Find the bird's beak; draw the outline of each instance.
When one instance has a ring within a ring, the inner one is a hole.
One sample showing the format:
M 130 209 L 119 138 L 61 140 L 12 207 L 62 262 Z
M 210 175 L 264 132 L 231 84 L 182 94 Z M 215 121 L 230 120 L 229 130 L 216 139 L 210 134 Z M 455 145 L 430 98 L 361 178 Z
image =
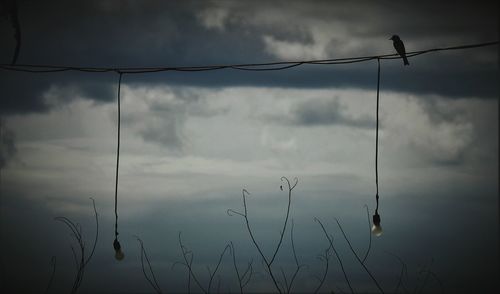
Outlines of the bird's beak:
M 394 38 L 392 37 L 390 38 L 388 39 L 391 40 Z

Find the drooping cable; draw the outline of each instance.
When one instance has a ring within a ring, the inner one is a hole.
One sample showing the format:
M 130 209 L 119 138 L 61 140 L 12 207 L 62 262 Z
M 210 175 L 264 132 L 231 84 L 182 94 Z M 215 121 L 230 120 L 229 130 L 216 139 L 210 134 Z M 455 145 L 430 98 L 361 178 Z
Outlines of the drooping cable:
M 115 72 L 131 74 L 138 74 L 171 71 L 194 72 L 227 69 L 250 71 L 270 71 L 283 70 L 306 64 L 317 65 L 328 65 L 354 63 L 365 62 L 376 59 L 397 59 L 401 58 L 397 52 L 392 54 L 387 54 L 367 56 L 339 58 L 318 60 L 288 61 L 257 63 L 234 64 L 216 65 L 186 66 L 143 67 L 96 67 L 74 66 L 49 65 L 33 64 L 0 64 L 0 69 L 12 71 L 16 71 L 36 73 L 43 73 L 69 71 L 75 71 L 96 73 L 111 72 Z M 489 46 L 498 45 L 499 41 L 497 41 L 479 43 L 421 50 L 408 52 L 406 55 L 408 58 L 433 52 L 477 48 Z

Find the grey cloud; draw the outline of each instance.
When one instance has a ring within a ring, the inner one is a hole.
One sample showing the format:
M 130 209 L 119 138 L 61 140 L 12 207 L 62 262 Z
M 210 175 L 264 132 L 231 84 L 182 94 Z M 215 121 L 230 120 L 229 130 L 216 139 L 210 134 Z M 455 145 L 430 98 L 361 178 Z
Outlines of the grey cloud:
M 135 130 L 141 137 L 145 141 L 162 145 L 175 152 L 183 152 L 187 140 L 184 129 L 188 117 L 210 117 L 228 112 L 228 108 L 221 108 L 210 105 L 209 101 L 202 96 L 203 90 L 199 89 L 183 88 L 174 87 L 166 88 L 153 88 L 154 94 L 143 94 L 147 97 L 140 96 L 146 87 L 132 84 L 130 88 L 131 90 L 131 95 L 140 95 L 133 98 L 140 100 L 130 102 L 131 107 L 126 107 L 123 116 L 122 121 L 131 128 Z M 144 111 L 134 107 L 133 103 L 144 103 L 145 107 Z
M 429 97 L 428 99 L 422 100 L 417 100 L 417 102 L 422 108 L 425 112 L 429 119 L 433 124 L 450 123 L 459 123 L 464 121 L 466 114 L 466 110 L 462 108 L 456 107 L 450 107 L 453 106 L 449 103 L 446 103 L 446 100 L 440 99 L 437 97 Z
M 298 103 L 293 106 L 288 116 L 276 117 L 271 117 L 270 120 L 272 120 L 284 123 L 290 123 L 301 126 L 339 125 L 360 128 L 373 128 L 375 125 L 373 118 L 365 116 L 355 117 L 348 114 L 345 106 L 340 103 L 338 98 L 333 98 L 328 100 L 316 100 L 312 99 L 308 101 Z
M 149 102 L 144 112 L 134 108 L 124 111 L 122 115 L 122 122 L 127 126 L 131 128 L 145 141 L 162 145 L 168 147 L 171 151 L 178 152 L 182 151 L 184 143 L 183 128 L 186 118 L 186 109 L 184 105 L 170 101 L 159 101 Z

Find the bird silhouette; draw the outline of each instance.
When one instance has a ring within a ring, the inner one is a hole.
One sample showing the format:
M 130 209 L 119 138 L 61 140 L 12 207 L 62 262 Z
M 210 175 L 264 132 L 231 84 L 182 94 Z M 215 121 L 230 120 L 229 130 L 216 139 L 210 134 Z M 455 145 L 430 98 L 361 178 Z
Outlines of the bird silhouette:
M 403 58 L 404 64 L 405 66 L 410 64 L 409 63 L 408 60 L 406 56 L 406 53 L 404 44 L 398 35 L 394 35 L 389 39 L 393 41 L 393 45 L 399 55 Z

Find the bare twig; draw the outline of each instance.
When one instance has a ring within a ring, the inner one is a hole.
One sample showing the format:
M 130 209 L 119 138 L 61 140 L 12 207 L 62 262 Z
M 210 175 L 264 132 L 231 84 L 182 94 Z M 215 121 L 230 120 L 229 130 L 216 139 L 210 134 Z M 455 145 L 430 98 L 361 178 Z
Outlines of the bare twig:
M 383 293 L 385 292 L 383 290 L 376 279 L 371 272 L 366 266 L 363 262 L 359 257 L 359 256 L 353 248 L 351 243 L 343 229 L 340 223 L 336 217 L 335 220 L 337 224 L 341 231 L 344 238 L 348 244 L 349 248 L 363 268 L 368 274 L 375 284 L 380 292 Z
M 345 270 L 341 259 L 333 243 L 333 237 L 329 235 L 328 234 L 323 224 L 318 218 L 314 218 L 315 221 L 319 223 L 325 236 L 329 242 L 331 247 L 333 250 L 338 260 L 345 279 L 352 294 L 354 291 L 351 285 L 348 277 Z
M 423 290 L 425 285 L 426 285 L 427 280 L 431 277 L 438 283 L 440 287 L 441 293 L 445 293 L 444 290 L 443 284 L 440 278 L 433 272 L 429 270 L 423 270 L 422 269 L 421 274 L 426 274 L 426 278 L 425 281 L 420 290 L 419 293 L 422 293 Z
M 420 275 L 425 274 L 425 275 L 424 279 L 422 283 L 417 283 L 414 290 L 414 293 L 422 293 L 430 277 L 432 277 L 439 285 L 442 293 L 444 293 L 444 288 L 442 282 L 436 274 L 430 270 L 431 267 L 434 261 L 432 257 L 431 259 L 428 266 L 424 265 L 422 269 L 418 272 L 418 277 L 420 277 Z
M 244 287 L 247 285 L 251 278 L 253 270 L 252 267 L 252 261 L 248 262 L 247 268 L 243 274 L 241 276 L 237 266 L 236 257 L 236 253 L 233 242 L 231 240 L 230 245 L 230 251 L 232 255 L 233 259 L 233 263 L 237 277 L 240 293 L 243 293 Z M 247 275 L 248 273 L 248 277 L 246 277 Z
M 87 264 L 93 256 L 95 251 L 98 239 L 99 231 L 99 225 L 98 214 L 96 210 L 95 201 L 92 197 L 89 198 L 92 200 L 94 213 L 95 217 L 96 227 L 96 231 L 93 246 L 90 254 L 85 261 L 85 262 L 84 266 L 88 265 Z
M 146 251 L 144 247 L 143 241 L 137 236 L 135 236 L 139 243 L 140 243 L 141 257 L 141 266 L 144 276 L 149 283 L 154 289 L 157 293 L 162 293 L 161 289 L 158 283 L 153 270 Z M 145 259 L 148 266 L 148 268 L 152 278 L 149 278 L 148 273 L 147 275 L 146 269 L 144 265 L 144 259 Z
M 372 241 L 371 224 L 370 215 L 368 205 L 365 204 L 364 207 L 365 205 L 367 215 L 368 223 L 368 228 L 369 242 L 368 247 L 363 258 L 362 262 L 365 263 L 366 260 L 368 256 L 371 249 Z
M 280 286 L 280 283 L 277 279 L 272 269 L 272 265 L 281 247 L 288 222 L 290 212 L 292 192 L 298 183 L 298 179 L 294 177 L 294 183 L 292 184 L 287 177 L 282 177 L 281 181 L 286 183 L 288 187 L 288 203 L 285 217 L 283 226 L 280 232 L 280 237 L 278 242 L 276 246 L 270 259 L 267 258 L 255 238 L 249 222 L 248 215 L 246 200 L 246 196 L 251 194 L 245 189 L 242 190 L 242 195 L 244 211 L 243 213 L 230 209 L 227 210 L 228 215 L 232 216 L 234 214 L 238 215 L 244 218 L 247 230 L 253 243 L 260 255 L 265 265 L 267 272 L 271 278 L 272 282 L 279 293 L 287 292 L 289 288 L 286 279 L 285 282 L 286 286 L 284 291 Z M 283 190 L 283 183 L 280 187 L 281 190 Z
M 294 281 L 298 274 L 300 270 L 304 265 L 301 265 L 299 264 L 295 248 L 293 235 L 294 229 L 294 222 L 292 218 L 291 232 L 290 230 L 291 242 L 292 250 L 295 263 L 296 267 L 289 284 L 288 283 L 287 289 L 287 293 L 290 293 Z
M 52 284 L 54 276 L 55 276 L 56 266 L 56 256 L 52 256 L 51 261 L 52 268 L 52 272 L 46 289 L 45 294 L 49 293 L 49 290 Z
M 388 254 L 396 258 L 400 262 L 402 266 L 398 280 L 398 282 L 394 291 L 394 293 L 398 293 L 400 288 L 401 288 L 407 293 L 409 292 L 407 288 L 404 285 L 403 281 L 403 277 L 406 276 L 407 279 L 408 277 L 408 272 L 406 263 L 397 255 L 393 253 L 389 252 L 385 252 Z
M 231 217 L 231 213 L 236 214 L 241 216 L 245 219 L 245 223 L 252 242 L 256 248 L 260 255 L 268 273 L 270 276 L 275 287 L 279 293 L 282 293 L 282 289 L 281 289 L 275 276 L 271 268 L 271 265 L 261 249 L 254 236 L 251 228 L 249 223 L 247 207 L 246 202 L 246 196 L 250 194 L 246 189 L 242 189 L 242 196 L 244 209 L 244 213 L 237 212 L 231 209 L 227 210 L 227 212 Z
M 285 177 L 281 177 L 281 182 L 286 181 L 286 182 L 288 186 L 288 202 L 285 220 L 284 219 L 284 224 L 280 234 L 280 238 L 272 257 L 269 262 L 270 265 L 272 265 L 281 246 L 286 229 L 289 217 L 290 212 L 291 202 L 292 191 L 296 186 L 298 183 L 298 179 L 294 177 L 294 183 L 292 186 L 289 180 Z
M 178 238 L 184 261 L 184 263 L 177 263 L 185 266 L 188 270 L 189 275 L 188 282 L 188 291 L 190 292 L 191 277 L 195 282 L 200 289 L 205 293 L 210 293 L 212 286 L 213 280 L 222 262 L 222 260 L 226 252 L 231 248 L 229 244 L 226 245 L 224 249 L 220 255 L 214 271 L 212 272 L 209 267 L 207 267 L 209 275 L 209 280 L 207 288 L 203 287 L 193 271 L 192 267 L 192 263 L 194 258 L 194 254 L 185 247 L 182 242 L 181 236 L 181 232 L 179 232 Z
M 219 294 L 220 292 L 221 283 L 221 279 L 220 275 L 217 275 L 217 293 Z
M 226 245 L 222 253 L 220 254 L 218 262 L 215 269 L 211 274 L 210 272 L 210 277 L 208 285 L 208 291 L 210 294 L 211 288 L 211 287 L 214 277 L 217 272 L 219 268 L 223 258 L 226 252 L 226 251 L 230 249 L 230 244 Z
M 79 224 L 76 224 L 66 217 L 55 217 L 55 220 L 60 221 L 66 225 L 71 231 L 71 236 L 73 236 L 77 242 L 79 249 L 79 259 L 76 252 L 76 251 L 72 245 L 71 248 L 75 262 L 77 271 L 75 277 L 72 288 L 71 293 L 76 293 L 80 286 L 83 279 L 84 272 L 87 265 L 93 256 L 96 246 L 98 239 L 99 224 L 98 219 L 98 214 L 95 205 L 95 201 L 93 198 L 89 198 L 92 200 L 93 206 L 96 222 L 96 232 L 92 249 L 89 255 L 87 257 L 85 251 L 85 243 L 83 239 L 82 229 Z
M 192 263 L 194 258 L 194 254 L 185 247 L 182 242 L 181 236 L 181 232 L 179 232 L 178 236 L 179 246 L 180 246 L 184 261 L 186 262 L 182 263 L 179 263 L 187 267 L 189 275 L 193 279 L 197 285 L 204 293 L 209 293 L 205 289 L 201 284 L 194 273 L 193 272 L 192 267 Z M 188 283 L 188 287 L 190 287 L 191 279 L 191 278 L 189 278 Z M 190 291 L 190 288 L 187 289 Z
M 329 268 L 329 259 L 331 255 L 331 253 L 330 249 L 332 248 L 330 244 L 329 245 L 329 246 L 325 251 L 324 255 L 320 255 L 319 254 L 318 259 L 325 262 L 325 267 L 322 278 L 318 278 L 318 279 L 320 283 L 319 284 L 315 290 L 314 293 L 318 293 L 324 283 L 326 279 Z

